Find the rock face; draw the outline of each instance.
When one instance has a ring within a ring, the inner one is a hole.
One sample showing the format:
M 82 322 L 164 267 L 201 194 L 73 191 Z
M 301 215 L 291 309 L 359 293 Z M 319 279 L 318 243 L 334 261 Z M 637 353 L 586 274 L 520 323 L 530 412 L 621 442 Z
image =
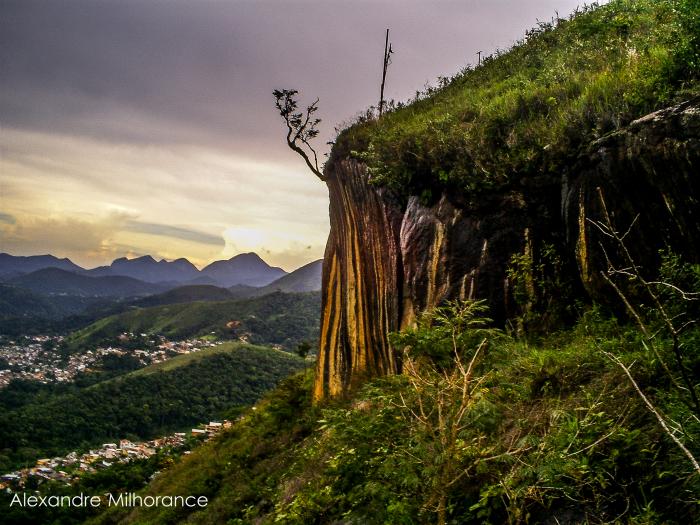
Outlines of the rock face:
M 606 264 L 601 236 L 591 221 L 601 220 L 603 198 L 615 227 L 623 232 L 634 222 L 628 238 L 635 260 L 647 269 L 658 267 L 658 250 L 666 246 L 698 259 L 700 249 L 700 101 L 694 100 L 651 114 L 590 145 L 562 174 L 523 177 L 507 190 L 482 197 L 477 204 L 466 204 L 445 193 L 434 203 L 421 203 L 418 197 L 409 197 L 405 203 L 370 182 L 365 165 L 352 159 L 337 159 L 327 165 L 324 173 L 329 188 L 331 229 L 324 261 L 321 331 L 317 378 L 314 391 L 315 399 L 340 395 L 367 377 L 400 372 L 400 362 L 388 343 L 386 334 L 412 325 L 420 313 L 449 299 L 487 299 L 492 317 L 502 322 L 522 311 L 523 306 L 514 303 L 514 284 L 508 271 L 514 256 L 524 256 L 531 261 L 542 261 L 545 255 L 557 261 L 556 276 L 571 283 L 566 292 L 574 296 L 557 298 L 568 302 L 575 299 L 609 301 L 612 296 L 599 274 Z M 526 287 L 535 305 L 537 292 L 530 282 Z
M 364 377 L 394 373 L 399 370 L 399 364 L 388 343 L 386 334 L 399 328 L 402 268 L 399 238 L 402 215 L 401 209 L 385 192 L 368 184 L 366 171 L 363 166 L 353 161 L 339 161 L 326 174 L 330 197 L 330 214 L 331 230 L 324 258 L 323 275 L 321 331 L 317 379 L 314 390 L 314 398 L 337 396 Z
M 700 100 L 695 100 L 653 113 L 633 122 L 625 129 L 614 133 L 592 144 L 587 153 L 564 179 L 562 195 L 562 213 L 565 223 L 566 249 L 575 255 L 580 281 L 589 296 L 601 301 L 609 292 L 599 276 L 600 269 L 605 267 L 605 258 L 600 246 L 603 240 L 589 221 L 602 219 L 601 194 L 616 229 L 624 233 L 634 221 L 626 243 L 635 260 L 648 269 L 658 268 L 658 249 L 668 247 L 697 261 L 700 257 Z

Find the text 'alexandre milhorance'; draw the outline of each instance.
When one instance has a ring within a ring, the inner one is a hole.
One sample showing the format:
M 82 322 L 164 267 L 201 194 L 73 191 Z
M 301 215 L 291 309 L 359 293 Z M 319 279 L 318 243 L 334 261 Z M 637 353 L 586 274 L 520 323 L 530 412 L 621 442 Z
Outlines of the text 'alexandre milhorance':
M 205 496 L 182 496 L 178 495 L 150 496 L 143 496 L 133 493 L 122 493 L 115 495 L 108 492 L 102 496 L 94 495 L 86 495 L 82 493 L 72 496 L 63 496 L 53 495 L 49 496 L 31 495 L 24 493 L 15 493 L 9 505 L 32 508 L 39 507 L 73 507 L 80 508 L 91 507 L 95 508 L 105 505 L 109 507 L 115 506 L 120 507 L 172 507 L 203 508 L 207 506 L 209 499 Z

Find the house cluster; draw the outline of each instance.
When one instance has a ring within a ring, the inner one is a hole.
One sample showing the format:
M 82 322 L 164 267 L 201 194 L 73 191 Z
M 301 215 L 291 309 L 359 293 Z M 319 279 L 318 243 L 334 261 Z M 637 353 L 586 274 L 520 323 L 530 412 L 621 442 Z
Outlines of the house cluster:
M 0 388 L 4 388 L 14 379 L 20 379 L 43 382 L 69 381 L 78 373 L 86 369 L 93 363 L 95 359 L 92 353 L 79 356 L 72 356 L 67 360 L 62 360 L 60 355 L 54 349 L 64 339 L 60 336 L 53 336 L 39 335 L 37 336 L 27 336 L 14 340 L 7 341 L 0 345 Z
M 221 422 L 211 422 L 205 425 L 196 428 L 192 428 L 191 431 L 192 436 L 203 438 L 207 441 L 212 438 L 222 430 L 232 427 L 232 422 L 228 420 L 224 420 Z
M 99 368 L 105 357 L 130 355 L 137 358 L 143 366 L 164 361 L 178 355 L 202 350 L 223 343 L 192 339 L 181 341 L 169 341 L 162 336 L 158 337 L 158 344 L 144 345 L 144 349 L 115 346 L 99 347 L 65 357 L 54 349 L 64 340 L 61 336 L 26 336 L 16 341 L 9 341 L 0 345 L 0 389 L 5 388 L 13 379 L 20 379 L 47 383 L 72 381 L 77 374 Z M 134 334 L 123 333 L 117 341 L 127 341 L 133 338 Z M 140 336 L 146 337 L 145 333 Z
M 197 339 L 191 339 L 180 341 L 169 341 L 163 338 L 158 346 L 150 355 L 153 360 L 152 362 L 156 362 L 155 359 L 161 358 L 161 360 L 166 360 L 174 355 L 185 354 L 199 351 L 203 349 L 217 346 L 224 343 L 221 341 L 208 341 Z
M 162 335 L 152 336 L 143 333 L 139 334 L 124 332 L 116 340 L 123 342 L 138 340 L 148 342 L 141 348 L 126 348 L 118 347 L 97 348 L 96 353 L 102 356 L 111 354 L 121 356 L 126 355 L 130 355 L 139 359 L 142 366 L 159 363 L 167 360 L 178 355 L 201 351 L 201 350 L 223 344 L 223 341 L 208 341 L 200 339 L 190 339 L 179 341 L 170 341 Z
M 89 451 L 81 455 L 76 452 L 72 452 L 64 457 L 59 457 L 39 459 L 33 467 L 23 469 L 0 476 L 0 490 L 13 491 L 23 490 L 30 479 L 39 483 L 51 480 L 61 482 L 69 485 L 74 483 L 84 474 L 107 468 L 119 463 L 128 463 L 137 459 L 146 459 L 152 456 L 164 448 L 177 449 L 183 447 L 187 440 L 187 433 L 180 432 L 145 442 L 134 443 L 124 438 L 117 443 L 105 443 L 100 447 Z M 225 428 L 229 428 L 233 424 L 226 419 L 221 422 L 214 422 L 192 429 L 191 436 L 208 440 Z

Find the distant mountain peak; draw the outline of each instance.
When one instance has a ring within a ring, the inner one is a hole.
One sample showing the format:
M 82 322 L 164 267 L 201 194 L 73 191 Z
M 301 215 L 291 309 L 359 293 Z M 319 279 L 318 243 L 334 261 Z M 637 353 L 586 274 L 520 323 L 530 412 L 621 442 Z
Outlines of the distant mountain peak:
M 183 258 L 170 262 L 163 258 L 158 261 L 151 255 L 144 255 L 131 259 L 121 257 L 114 260 L 110 266 L 93 269 L 87 272 L 96 275 L 119 275 L 131 277 L 151 283 L 168 282 L 185 282 L 196 278 L 199 274 L 198 269 L 188 261 Z
M 194 267 L 194 265 L 192 262 L 185 258 L 179 258 L 177 259 L 172 261 L 171 264 L 183 265 Z
M 150 255 L 144 255 L 137 257 L 133 258 L 121 257 L 114 260 L 111 264 L 111 266 L 130 265 L 152 264 L 157 264 L 156 260 Z
M 260 261 L 267 264 L 257 253 L 253 252 L 248 252 L 244 253 L 238 254 L 229 259 L 229 261 L 238 260 L 253 260 Z
M 258 289 L 257 294 L 260 295 L 277 291 L 286 292 L 305 292 L 321 290 L 322 280 L 322 270 L 323 260 L 319 259 L 303 266 L 281 277 L 263 288 Z
M 221 285 L 227 287 L 239 284 L 253 286 L 264 286 L 286 274 L 284 270 L 272 267 L 257 254 L 253 252 L 248 252 L 235 255 L 227 260 L 222 260 L 213 262 L 201 270 L 201 274 L 210 277 Z
M 16 256 L 6 253 L 0 253 L 0 275 L 9 276 L 17 276 L 23 274 L 29 273 L 46 268 L 59 268 L 67 271 L 76 272 L 84 270 L 67 258 L 58 258 L 50 254 L 27 256 Z

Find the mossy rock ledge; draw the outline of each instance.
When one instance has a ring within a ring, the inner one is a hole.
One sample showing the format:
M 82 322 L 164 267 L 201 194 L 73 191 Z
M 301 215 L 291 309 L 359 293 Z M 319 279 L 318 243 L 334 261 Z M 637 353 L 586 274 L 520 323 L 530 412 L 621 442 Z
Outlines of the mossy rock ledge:
M 366 165 L 356 159 L 332 155 L 324 171 L 329 189 L 331 230 L 325 254 L 319 366 L 314 393 L 316 399 L 341 395 L 367 377 L 399 372 L 400 361 L 388 342 L 386 334 L 412 325 L 420 313 L 448 299 L 487 299 L 492 317 L 502 323 L 523 313 L 523 308 L 540 308 L 553 300 L 565 303 L 597 301 L 615 306 L 614 293 L 600 276 L 607 267 L 606 253 L 616 255 L 593 222 L 605 220 L 601 200 L 602 195 L 613 225 L 623 233 L 633 224 L 626 241 L 634 259 L 643 269 L 657 269 L 660 249 L 667 248 L 683 253 L 691 262 L 700 262 L 700 99 L 695 98 L 645 116 L 573 153 L 560 173 L 529 174 L 514 185 L 470 199 L 443 191 L 428 202 L 415 195 L 403 198 L 371 182 Z M 563 287 L 548 290 L 545 298 L 534 285 L 526 287 L 531 297 L 519 301 L 510 270 L 514 256 L 524 256 L 543 272 L 552 271 Z

